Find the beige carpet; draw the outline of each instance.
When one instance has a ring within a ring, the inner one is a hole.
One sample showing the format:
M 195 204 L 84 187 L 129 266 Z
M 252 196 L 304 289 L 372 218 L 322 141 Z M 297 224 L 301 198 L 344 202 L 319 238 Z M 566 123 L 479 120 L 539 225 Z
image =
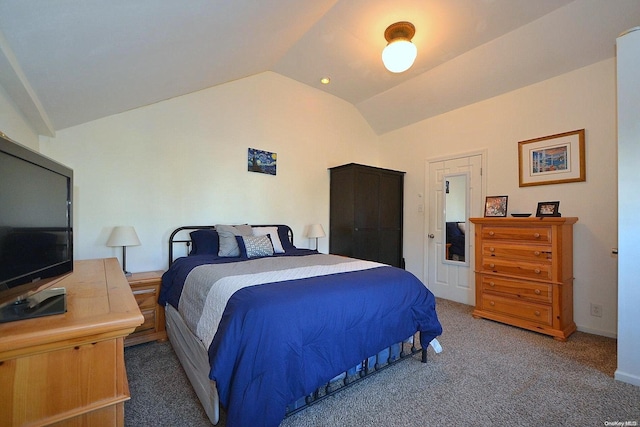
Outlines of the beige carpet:
M 444 350 L 436 355 L 430 348 L 428 364 L 422 364 L 417 357 L 394 366 L 285 420 L 281 427 L 380 426 L 503 425 L 516 426 L 603 426 L 618 422 L 640 423 L 640 388 L 613 380 L 616 364 L 616 340 L 578 332 L 563 343 L 546 336 L 486 320 L 471 318 L 472 307 L 439 299 L 437 309 L 444 331 L 439 340 Z M 125 355 L 132 398 L 125 406 L 126 426 L 203 426 L 209 424 L 171 348 L 169 343 L 149 343 L 125 349 Z M 224 426 L 224 414 L 219 425 Z

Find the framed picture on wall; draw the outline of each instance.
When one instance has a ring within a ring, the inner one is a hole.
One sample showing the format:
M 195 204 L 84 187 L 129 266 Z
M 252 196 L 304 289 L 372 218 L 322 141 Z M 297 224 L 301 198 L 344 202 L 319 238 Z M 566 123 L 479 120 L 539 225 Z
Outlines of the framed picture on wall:
M 485 208 L 484 217 L 507 217 L 507 210 L 508 196 L 487 196 L 485 203 Z
M 248 163 L 247 170 L 250 172 L 256 172 L 271 175 L 276 175 L 277 167 L 277 153 L 252 148 L 248 148 L 248 155 L 247 159 Z
M 518 142 L 519 170 L 519 187 L 564 183 L 586 181 L 585 158 L 585 129 L 574 131 Z

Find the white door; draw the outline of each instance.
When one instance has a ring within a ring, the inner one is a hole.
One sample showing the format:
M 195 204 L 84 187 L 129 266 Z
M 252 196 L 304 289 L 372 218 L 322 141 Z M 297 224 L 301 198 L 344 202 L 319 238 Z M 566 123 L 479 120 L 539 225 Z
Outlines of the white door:
M 443 159 L 429 160 L 426 166 L 427 170 L 425 187 L 428 194 L 428 214 L 426 228 L 427 232 L 426 241 L 426 252 L 427 286 L 436 296 L 470 305 L 475 305 L 474 276 L 474 246 L 472 224 L 468 221 L 469 217 L 482 216 L 483 208 L 483 180 L 482 171 L 483 161 L 486 157 L 486 153 L 475 153 Z M 450 257 L 456 260 L 446 259 L 445 212 L 445 183 L 443 177 L 458 174 L 468 176 L 467 200 L 468 206 L 467 211 L 468 215 L 464 226 L 465 240 L 467 248 L 465 257 Z

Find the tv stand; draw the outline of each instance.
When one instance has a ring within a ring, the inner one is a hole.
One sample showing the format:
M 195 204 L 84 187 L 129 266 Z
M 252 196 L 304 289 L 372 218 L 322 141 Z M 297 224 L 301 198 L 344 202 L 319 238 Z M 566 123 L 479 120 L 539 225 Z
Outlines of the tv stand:
M 0 323 L 22 320 L 59 314 L 63 314 L 67 311 L 66 298 L 66 288 L 47 288 L 25 299 L 19 299 L 0 308 Z
M 117 258 L 75 261 L 73 273 L 58 282 L 57 286 L 66 288 L 67 312 L 59 315 L 9 322 L 0 324 L 0 425 L 69 425 L 124 426 L 124 402 L 130 398 L 124 362 L 124 338 L 143 322 L 143 318 Z

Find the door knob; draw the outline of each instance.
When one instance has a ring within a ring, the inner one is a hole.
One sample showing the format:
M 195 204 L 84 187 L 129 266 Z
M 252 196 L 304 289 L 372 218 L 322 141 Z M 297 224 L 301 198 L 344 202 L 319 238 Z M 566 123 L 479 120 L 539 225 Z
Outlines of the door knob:
M 434 234 L 429 234 L 428 237 L 432 239 L 435 237 Z

